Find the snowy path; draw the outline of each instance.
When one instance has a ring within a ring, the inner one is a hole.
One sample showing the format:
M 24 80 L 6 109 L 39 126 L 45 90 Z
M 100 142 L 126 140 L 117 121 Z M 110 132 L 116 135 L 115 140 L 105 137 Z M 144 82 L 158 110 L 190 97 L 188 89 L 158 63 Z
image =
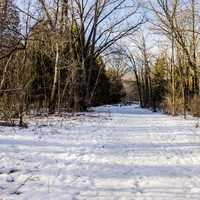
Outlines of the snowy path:
M 83 199 L 87 200 L 94 199 L 116 200 L 120 199 L 129 200 L 200 200 L 200 129 L 195 128 L 195 120 L 184 120 L 179 117 L 175 118 L 157 113 L 153 113 L 147 110 L 143 110 L 135 106 L 117 107 L 111 106 L 97 108 L 96 112 L 69 118 L 62 118 L 34 119 L 27 130 L 21 130 L 17 128 L 6 128 L 0 127 L 0 200 L 22 199 L 25 200 L 76 200 Z

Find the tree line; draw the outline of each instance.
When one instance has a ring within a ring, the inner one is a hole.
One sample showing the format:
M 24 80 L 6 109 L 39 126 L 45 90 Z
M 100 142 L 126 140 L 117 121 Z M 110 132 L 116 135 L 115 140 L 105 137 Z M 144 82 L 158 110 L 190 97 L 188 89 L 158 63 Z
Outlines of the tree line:
M 52 113 L 63 111 L 77 112 L 86 110 L 90 106 L 119 102 L 124 95 L 122 83 L 120 78 L 116 76 L 113 70 L 107 70 L 105 58 L 114 54 L 118 42 L 129 35 L 134 34 L 144 22 L 143 16 L 138 15 L 139 9 L 139 4 L 135 1 L 121 0 L 94 0 L 90 1 L 84 0 L 59 0 L 51 1 L 47 0 L 27 1 L 21 5 L 13 0 L 1 0 L 0 4 L 0 108 L 1 116 L 8 121 L 18 117 L 22 125 L 24 113 L 39 112 L 45 111 Z M 132 19 L 137 14 L 137 20 Z
M 196 116 L 200 116 L 200 98 L 199 37 L 200 33 L 199 28 L 199 2 L 195 0 L 158 0 L 154 1 L 148 0 L 139 1 L 135 0 L 52 0 L 29 0 L 22 4 L 18 3 L 13 0 L 0 0 L 0 7 L 0 115 L 5 119 L 10 121 L 18 117 L 23 124 L 23 117 L 25 113 L 52 113 L 65 111 L 72 112 L 84 111 L 91 106 L 120 102 L 125 95 L 122 79 L 125 74 L 129 73 L 133 76 L 137 86 L 138 100 L 142 108 L 151 108 L 155 111 L 162 110 L 173 115 L 191 113 Z
M 134 48 L 126 47 L 124 52 L 128 59 L 130 67 L 133 69 L 137 84 L 139 98 L 141 107 L 151 107 L 154 111 L 161 110 L 172 115 L 183 114 L 186 119 L 188 113 L 196 116 L 200 116 L 200 109 L 199 105 L 200 101 L 200 76 L 199 43 L 199 6 L 199 2 L 195 0 L 181 1 L 183 0 L 157 0 L 155 1 L 146 1 L 144 8 L 149 13 L 148 24 L 148 31 L 140 31 L 140 34 L 131 38 Z M 148 34 L 154 34 L 148 39 Z M 153 37 L 155 42 L 150 41 Z M 136 49 L 133 53 L 132 49 Z

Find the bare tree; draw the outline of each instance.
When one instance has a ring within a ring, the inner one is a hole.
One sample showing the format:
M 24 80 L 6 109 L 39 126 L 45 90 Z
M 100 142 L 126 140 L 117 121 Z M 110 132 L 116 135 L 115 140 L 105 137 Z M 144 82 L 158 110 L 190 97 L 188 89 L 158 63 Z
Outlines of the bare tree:
M 142 93 L 142 89 L 140 76 L 139 72 L 140 73 L 137 66 L 135 59 L 135 57 L 130 48 L 131 47 L 126 47 L 126 50 L 125 48 L 124 52 L 128 60 L 127 63 L 130 69 L 130 71 L 133 71 L 135 76 L 138 92 L 140 105 L 143 109 L 144 106 L 144 103 Z
M 133 20 L 133 16 L 138 14 L 139 4 L 135 1 L 122 0 L 118 1 L 114 0 L 94 0 L 90 1 L 84 0 L 69 1 L 61 0 L 54 1 L 54 6 L 50 7 L 44 0 L 38 0 L 52 30 L 59 32 L 61 25 L 59 22 L 67 21 L 68 25 L 65 25 L 70 32 L 70 43 L 73 62 L 72 62 L 76 67 L 73 79 L 74 80 L 73 87 L 74 88 L 75 110 L 80 110 L 78 104 L 86 105 L 87 106 L 91 103 L 93 94 L 96 84 L 91 87 L 91 83 L 93 71 L 93 67 L 96 63 L 96 59 L 102 56 L 110 47 L 123 38 L 130 34 L 134 33 L 144 21 L 144 17 L 137 17 L 138 21 Z M 52 99 L 54 95 L 57 74 L 55 77 L 52 89 Z M 64 15 L 60 14 L 65 10 Z M 64 4 L 66 8 L 62 8 Z
M 90 1 L 73 1 L 72 6 L 72 16 L 74 16 L 79 28 L 79 35 L 81 43 L 81 51 L 85 58 L 84 61 L 88 60 L 89 63 L 104 53 L 114 44 L 123 38 L 129 35 L 134 33 L 145 20 L 141 17 L 137 22 L 130 25 L 130 21 L 133 16 L 137 14 L 139 6 L 136 2 L 130 3 L 129 1 L 123 0 L 118 1 L 112 0 L 100 1 L 102 0 L 96 0 L 91 3 L 87 3 Z M 85 100 L 87 104 L 90 104 L 90 90 L 89 85 L 91 78 L 92 66 L 92 62 L 88 67 L 89 74 L 87 78 L 85 78 L 86 82 L 86 93 Z M 126 14 L 121 14 L 126 8 Z M 78 12 L 75 10 L 78 6 Z
M 1 30 L 0 35 L 1 33 L 1 45 L 0 50 L 2 53 L 0 57 L 0 69 L 2 73 L 0 84 L 0 90 L 1 100 L 2 106 L 5 110 L 4 114 L 10 119 L 14 116 L 19 117 L 19 125 L 23 127 L 23 119 L 25 99 L 26 91 L 31 81 L 30 74 L 31 71 L 28 64 L 28 44 L 29 38 L 32 28 L 35 25 L 30 22 L 30 0 L 27 4 L 27 12 L 28 14 L 24 15 L 19 11 L 17 7 L 12 0 L 5 0 L 2 5 L 3 5 L 3 17 L 1 17 L 2 22 L 0 26 Z M 20 24 L 23 24 L 23 29 L 20 29 Z M 11 105 L 8 104 L 11 103 Z

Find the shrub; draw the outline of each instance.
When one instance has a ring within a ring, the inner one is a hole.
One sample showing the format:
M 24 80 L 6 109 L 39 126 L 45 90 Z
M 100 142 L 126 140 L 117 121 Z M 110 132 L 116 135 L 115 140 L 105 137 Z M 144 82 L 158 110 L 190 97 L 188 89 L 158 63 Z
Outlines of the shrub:
M 195 96 L 192 100 L 191 105 L 191 111 L 193 116 L 196 117 L 200 117 L 200 97 L 199 96 Z
M 174 114 L 172 113 L 173 111 L 173 102 L 172 97 L 168 96 L 166 96 L 161 104 L 161 108 L 165 113 L 170 114 Z M 183 102 L 181 98 L 177 97 L 176 96 L 175 103 L 175 114 L 179 114 L 183 112 Z

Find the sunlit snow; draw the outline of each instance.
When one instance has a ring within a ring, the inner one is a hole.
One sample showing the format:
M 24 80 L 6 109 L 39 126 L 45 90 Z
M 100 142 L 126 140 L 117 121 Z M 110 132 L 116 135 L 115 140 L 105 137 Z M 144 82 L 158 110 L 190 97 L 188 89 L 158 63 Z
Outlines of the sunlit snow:
M 200 200 L 200 129 L 195 127 L 196 123 L 196 119 L 185 120 L 180 117 L 173 117 L 141 109 L 137 105 L 127 106 L 117 106 L 107 106 L 95 108 L 95 112 L 84 113 L 73 116 L 41 118 L 34 118 L 30 120 L 29 128 L 27 129 L 0 127 L 0 200 L 10 200 L 14 199 L 21 200 L 86 200 L 95 199 L 116 200 L 120 199 L 127 200 Z

